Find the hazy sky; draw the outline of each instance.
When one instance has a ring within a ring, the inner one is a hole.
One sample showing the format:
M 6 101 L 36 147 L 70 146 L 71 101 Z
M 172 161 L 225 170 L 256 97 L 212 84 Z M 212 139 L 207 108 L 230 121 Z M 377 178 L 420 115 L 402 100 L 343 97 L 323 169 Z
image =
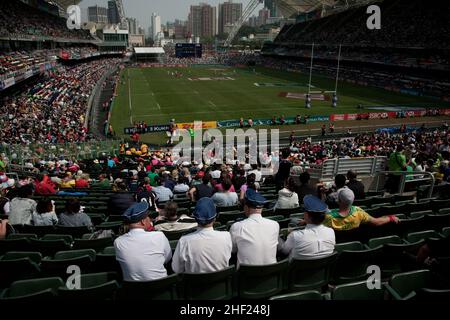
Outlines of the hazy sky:
M 126 17 L 133 17 L 137 19 L 142 27 L 144 27 L 146 31 L 150 25 L 150 17 L 153 11 L 154 12 L 161 16 L 162 23 L 164 24 L 168 21 L 173 21 L 176 19 L 187 20 L 190 5 L 204 2 L 216 6 L 220 3 L 225 2 L 225 0 L 149 0 L 123 0 Z M 97 4 L 101 6 L 107 7 L 107 0 L 83 0 L 79 5 L 83 8 Z M 232 2 L 242 2 L 246 6 L 249 0 L 235 0 Z

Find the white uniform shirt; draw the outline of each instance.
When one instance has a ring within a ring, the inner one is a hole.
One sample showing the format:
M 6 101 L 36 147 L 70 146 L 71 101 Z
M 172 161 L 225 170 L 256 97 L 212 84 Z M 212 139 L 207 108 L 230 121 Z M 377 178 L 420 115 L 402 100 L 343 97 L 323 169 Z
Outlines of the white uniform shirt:
M 237 252 L 238 267 L 240 264 L 251 265 L 265 265 L 272 264 L 277 262 L 276 258 L 279 234 L 279 224 L 275 221 L 270 220 L 262 217 L 261 214 L 251 214 L 248 219 L 233 224 L 230 229 L 233 245 L 233 252 Z
M 121 236 L 114 241 L 114 245 L 116 253 L 116 260 L 120 263 L 125 281 L 149 281 L 159 279 L 167 276 L 167 272 L 163 265 L 170 261 L 172 254 L 169 242 L 165 235 L 161 232 L 147 232 L 142 229 L 133 229 Z
M 304 230 L 298 230 L 294 231 L 288 235 L 286 242 L 282 243 L 282 239 L 280 242 L 279 249 L 285 254 L 289 254 L 290 259 L 304 260 L 318 258 L 327 256 L 333 253 L 335 246 L 335 235 L 334 230 L 323 225 L 318 225 L 308 224 Z
M 228 267 L 232 249 L 232 243 L 230 233 L 222 231 L 216 231 L 211 228 L 200 228 L 195 232 L 181 237 L 175 250 L 172 261 L 172 268 L 175 273 L 203 273 L 220 271 Z

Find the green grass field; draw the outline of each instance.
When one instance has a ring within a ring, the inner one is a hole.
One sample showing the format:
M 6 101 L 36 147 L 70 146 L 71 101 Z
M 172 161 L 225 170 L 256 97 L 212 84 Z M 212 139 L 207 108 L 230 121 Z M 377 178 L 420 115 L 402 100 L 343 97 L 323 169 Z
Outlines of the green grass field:
M 435 100 L 395 93 L 380 89 L 360 86 L 339 82 L 338 92 L 339 100 L 338 109 L 331 108 L 331 101 L 313 101 L 311 110 L 306 109 L 304 99 L 292 99 L 280 96 L 280 92 L 307 93 L 308 75 L 262 68 L 250 69 L 207 66 L 203 67 L 179 68 L 129 68 L 122 71 L 120 84 L 112 115 L 112 125 L 118 135 L 124 137 L 122 128 L 131 126 L 132 122 L 145 120 L 149 125 L 160 124 L 167 124 L 172 117 L 178 122 L 184 122 L 216 120 L 227 120 L 243 118 L 270 118 L 274 116 L 317 115 L 326 115 L 334 113 L 358 113 L 357 105 L 388 105 L 397 104 L 414 106 L 432 102 L 436 105 Z M 313 75 L 311 91 L 334 91 L 335 80 Z M 206 78 L 229 77 L 235 80 L 192 81 L 188 78 Z M 177 78 L 167 73 L 179 71 L 184 76 Z M 256 86 L 254 83 L 278 84 L 281 86 Z

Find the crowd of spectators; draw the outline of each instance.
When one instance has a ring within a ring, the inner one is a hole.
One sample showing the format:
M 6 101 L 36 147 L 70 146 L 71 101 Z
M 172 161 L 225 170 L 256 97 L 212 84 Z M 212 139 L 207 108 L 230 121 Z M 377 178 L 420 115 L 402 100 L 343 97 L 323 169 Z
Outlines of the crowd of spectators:
M 92 90 L 111 64 L 119 64 L 119 58 L 93 61 L 73 66 L 64 66 L 60 65 L 49 71 L 42 77 L 31 83 L 27 84 L 25 89 L 21 88 L 17 94 L 3 97 L 2 102 L 3 108 L 0 115 L 0 121 L 2 129 L 0 136 L 1 143 L 18 144 L 35 142 L 42 143 L 57 143 L 87 141 L 87 131 L 84 124 L 87 109 L 87 103 Z
M 343 65 L 341 64 L 339 72 L 339 80 L 351 83 L 366 86 L 376 87 L 391 91 L 404 93 L 419 96 L 424 96 L 437 98 L 446 101 L 450 101 L 450 82 L 445 79 L 437 79 L 431 75 L 427 76 L 423 75 L 419 76 L 412 73 L 385 69 L 371 66 Z M 282 59 L 257 55 L 250 56 L 246 55 L 238 58 L 228 58 L 227 64 L 239 64 L 243 61 L 252 62 L 265 67 L 273 68 L 282 70 L 299 71 L 308 74 L 310 70 L 310 61 L 300 61 L 293 59 Z M 319 61 L 315 60 L 313 67 L 313 72 L 324 75 L 331 78 L 335 78 L 337 73 L 337 61 Z
M 65 19 L 43 11 L 39 10 L 20 1 L 12 0 L 2 0 L 0 3 L 0 37 L 23 37 L 27 38 L 40 37 L 61 38 L 83 40 L 93 40 L 88 30 L 75 29 L 73 30 L 68 29 L 66 23 Z
M 411 1 L 407 0 L 388 0 L 379 3 L 382 15 L 380 30 L 370 30 L 367 26 L 367 20 L 369 16 L 366 12 L 367 6 L 352 9 L 320 19 L 285 26 L 275 42 L 288 42 L 326 44 L 335 44 L 354 45 L 378 47 L 412 47 L 449 49 L 450 45 L 447 35 L 450 31 L 447 16 L 450 9 L 448 2 L 434 2 L 430 3 L 418 0 Z

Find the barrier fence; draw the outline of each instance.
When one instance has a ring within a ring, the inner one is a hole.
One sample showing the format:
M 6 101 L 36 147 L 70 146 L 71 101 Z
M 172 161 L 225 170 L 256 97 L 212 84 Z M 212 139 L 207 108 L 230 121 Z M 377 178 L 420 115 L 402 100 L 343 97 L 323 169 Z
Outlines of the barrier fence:
M 80 143 L 48 144 L 13 145 L 0 145 L 0 153 L 9 164 L 14 164 L 24 166 L 26 162 L 38 160 L 38 159 L 48 161 L 56 158 L 73 159 L 81 160 L 86 159 L 94 159 L 99 157 L 118 154 L 121 141 L 119 140 L 109 140 L 107 141 L 96 141 Z

